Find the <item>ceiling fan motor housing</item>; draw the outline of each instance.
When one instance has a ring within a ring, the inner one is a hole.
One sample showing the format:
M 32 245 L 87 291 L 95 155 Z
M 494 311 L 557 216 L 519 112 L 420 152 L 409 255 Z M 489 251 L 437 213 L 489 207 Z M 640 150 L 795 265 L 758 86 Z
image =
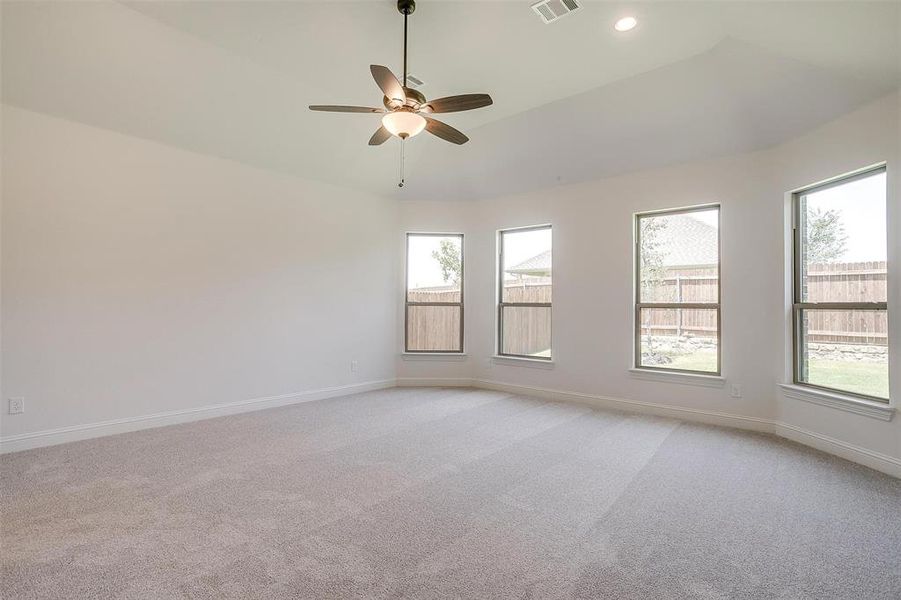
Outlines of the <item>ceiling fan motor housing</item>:
M 419 110 L 426 102 L 426 98 L 421 92 L 407 87 L 403 87 L 406 97 L 406 102 L 402 104 L 398 99 L 383 97 L 383 105 L 389 110 L 394 110 L 404 106 L 414 110 Z

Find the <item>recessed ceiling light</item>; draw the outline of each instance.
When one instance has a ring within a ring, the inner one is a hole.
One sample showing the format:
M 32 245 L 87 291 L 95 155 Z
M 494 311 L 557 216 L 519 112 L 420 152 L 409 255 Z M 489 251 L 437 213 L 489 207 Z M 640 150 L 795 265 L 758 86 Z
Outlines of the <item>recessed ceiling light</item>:
M 628 16 L 618 20 L 613 27 L 620 32 L 625 32 L 631 30 L 637 25 L 637 21 L 634 17 Z

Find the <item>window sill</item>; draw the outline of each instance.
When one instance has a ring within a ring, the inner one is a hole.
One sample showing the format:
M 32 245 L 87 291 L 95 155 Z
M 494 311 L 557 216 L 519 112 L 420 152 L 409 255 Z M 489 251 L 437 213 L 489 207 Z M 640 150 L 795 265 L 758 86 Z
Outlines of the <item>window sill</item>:
M 496 364 L 515 366 L 522 366 L 532 368 L 551 369 L 555 369 L 555 363 L 551 360 L 538 359 L 532 358 L 516 357 L 497 355 L 491 356 L 491 361 Z
M 639 379 L 705 387 L 718 388 L 723 388 L 726 381 L 724 377 L 717 375 L 709 375 L 690 373 L 684 373 L 672 371 L 656 370 L 640 368 L 630 368 L 629 371 L 632 377 Z
M 783 391 L 784 396 L 818 405 L 832 408 L 885 421 L 891 421 L 896 409 L 888 404 L 848 396 L 838 393 L 828 392 L 794 384 L 779 384 Z
M 452 353 L 430 352 L 402 352 L 401 355 L 402 359 L 406 361 L 415 361 L 419 360 L 426 361 L 453 361 L 458 362 L 467 360 L 467 355 L 464 353 Z

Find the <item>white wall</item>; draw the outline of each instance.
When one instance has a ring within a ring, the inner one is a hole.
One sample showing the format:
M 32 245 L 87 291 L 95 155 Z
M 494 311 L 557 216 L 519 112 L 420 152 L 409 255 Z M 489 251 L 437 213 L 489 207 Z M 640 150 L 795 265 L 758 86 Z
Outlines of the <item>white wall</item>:
M 846 116 L 796 141 L 761 152 L 671 167 L 473 203 L 401 203 L 402 229 L 466 232 L 466 361 L 398 360 L 398 378 L 412 382 L 461 378 L 612 397 L 704 411 L 779 421 L 890 457 L 901 458 L 901 417 L 889 423 L 783 397 L 778 384 L 786 381 L 788 357 L 785 332 L 787 309 L 785 291 L 785 194 L 790 190 L 885 160 L 890 176 L 890 301 L 892 341 L 892 398 L 901 399 L 901 250 L 901 211 L 898 206 L 899 98 L 894 94 Z M 743 398 L 731 398 L 728 387 L 701 387 L 640 379 L 629 372 L 632 358 L 632 216 L 634 212 L 715 202 L 721 203 L 723 375 L 729 383 L 743 384 Z M 554 224 L 554 265 L 553 370 L 494 363 L 495 301 L 495 230 L 547 222 Z
M 397 206 L 392 201 L 189 152 L 4 105 L 2 175 L 2 398 L 25 396 L 26 413 L 2 418 L 3 438 L 45 430 L 372 381 L 394 380 L 394 369 Z M 359 360 L 358 372 L 351 372 L 350 360 Z
M 779 422 L 838 443 L 901 463 L 901 417 L 885 422 L 784 397 L 777 385 L 787 379 L 785 197 L 787 191 L 874 163 L 889 162 L 890 312 L 901 316 L 901 212 L 899 205 L 899 96 L 893 94 L 789 143 L 762 152 L 687 164 L 479 202 L 395 202 L 172 148 L 11 107 L 3 107 L 2 308 L 2 397 L 25 396 L 26 414 L 1 418 L 4 439 L 30 432 L 372 381 L 497 383 L 622 399 L 745 418 L 747 423 Z M 629 372 L 632 354 L 632 213 L 640 211 L 715 202 L 722 204 L 723 373 L 727 381 L 743 384 L 743 398 L 729 398 L 729 389 L 639 379 Z M 554 369 L 532 368 L 494 362 L 495 230 L 546 222 L 554 225 Z M 466 359 L 402 358 L 403 231 L 463 231 L 466 235 Z M 891 318 L 892 398 L 901 398 L 901 318 Z M 349 370 L 351 359 L 359 360 L 359 372 Z
M 773 171 L 777 176 L 775 183 L 779 190 L 793 190 L 813 182 L 821 181 L 857 167 L 887 161 L 888 197 L 888 290 L 889 324 L 890 393 L 894 406 L 901 406 L 901 176 L 901 94 L 894 94 L 778 148 L 771 153 Z M 887 423 L 786 398 L 780 391 L 777 395 L 777 419 L 792 425 L 813 430 L 863 448 L 895 457 L 901 457 L 901 414 Z M 782 379 L 790 378 L 789 372 L 783 370 Z

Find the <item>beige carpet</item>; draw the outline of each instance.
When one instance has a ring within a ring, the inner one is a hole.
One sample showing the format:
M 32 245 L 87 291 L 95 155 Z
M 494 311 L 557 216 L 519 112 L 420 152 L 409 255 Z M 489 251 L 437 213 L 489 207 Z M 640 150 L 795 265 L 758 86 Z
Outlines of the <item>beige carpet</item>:
M 50 598 L 654 598 L 901 599 L 901 481 L 773 437 L 474 390 L 393 389 L 19 453 L 2 457 L 2 598 Z

